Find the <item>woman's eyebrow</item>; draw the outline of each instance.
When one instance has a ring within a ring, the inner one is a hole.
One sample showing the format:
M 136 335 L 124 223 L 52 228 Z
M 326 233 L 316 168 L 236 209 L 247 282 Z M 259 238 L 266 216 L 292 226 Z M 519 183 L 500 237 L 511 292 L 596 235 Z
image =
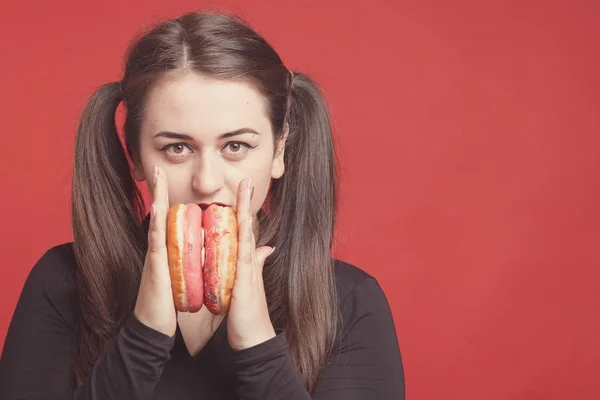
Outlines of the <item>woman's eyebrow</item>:
M 194 139 L 190 136 L 185 134 L 167 131 L 161 131 L 153 136 L 154 138 L 159 137 L 164 137 L 172 139 L 184 140 L 193 141 Z M 220 140 L 239 135 L 246 133 L 251 133 L 259 135 L 258 132 L 250 128 L 241 128 L 236 130 L 219 135 L 218 139 Z

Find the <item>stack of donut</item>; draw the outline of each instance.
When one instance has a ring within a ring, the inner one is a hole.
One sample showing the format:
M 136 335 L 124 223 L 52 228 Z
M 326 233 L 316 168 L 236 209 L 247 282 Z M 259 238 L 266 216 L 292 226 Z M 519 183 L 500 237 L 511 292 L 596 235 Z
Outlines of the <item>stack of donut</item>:
M 198 312 L 204 304 L 213 315 L 226 315 L 229 308 L 237 263 L 237 223 L 235 211 L 229 206 L 212 204 L 205 209 L 196 204 L 176 204 L 170 208 L 167 217 L 167 240 L 168 260 L 175 308 L 180 312 Z

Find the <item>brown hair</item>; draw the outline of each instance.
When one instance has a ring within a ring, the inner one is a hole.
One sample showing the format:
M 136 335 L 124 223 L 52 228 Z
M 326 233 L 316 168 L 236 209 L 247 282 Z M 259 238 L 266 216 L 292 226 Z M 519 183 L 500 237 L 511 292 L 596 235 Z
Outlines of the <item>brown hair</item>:
M 178 18 L 161 23 L 134 41 L 127 54 L 123 80 L 101 86 L 91 97 L 84 111 L 77 131 L 72 188 L 72 220 L 75 256 L 77 262 L 75 296 L 77 319 L 75 373 L 79 385 L 89 376 L 94 364 L 134 308 L 147 246 L 144 222 L 146 206 L 132 176 L 130 162 L 138 157 L 140 123 L 144 115 L 145 100 L 150 88 L 167 71 L 191 71 L 215 78 L 249 82 L 266 98 L 266 108 L 276 140 L 282 137 L 286 121 L 290 127 L 285 150 L 285 173 L 282 178 L 273 181 L 267 200 L 259 213 L 259 245 L 276 246 L 276 252 L 267 261 L 264 268 L 264 278 L 270 316 L 275 326 L 285 329 L 292 361 L 308 390 L 312 392 L 332 347 L 338 321 L 337 300 L 333 260 L 330 253 L 336 216 L 337 182 L 336 158 L 327 107 L 319 86 L 305 74 L 289 72 L 273 48 L 247 24 L 235 17 L 216 13 L 188 13 Z M 115 121 L 115 111 L 122 100 L 126 110 L 124 129 L 126 153 L 121 144 Z

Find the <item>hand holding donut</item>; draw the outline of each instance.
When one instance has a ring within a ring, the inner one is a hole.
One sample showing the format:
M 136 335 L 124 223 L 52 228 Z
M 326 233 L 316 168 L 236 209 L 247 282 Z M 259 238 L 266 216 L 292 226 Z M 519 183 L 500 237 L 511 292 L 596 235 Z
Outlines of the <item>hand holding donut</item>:
M 262 276 L 262 268 L 266 259 L 273 250 L 266 246 L 256 249 L 251 214 L 250 204 L 252 188 L 249 178 L 238 185 L 236 210 L 226 205 L 212 204 L 204 209 L 195 203 L 173 205 L 168 211 L 167 222 L 167 243 L 169 268 L 174 304 L 179 312 L 197 313 L 204 305 L 213 315 L 229 315 L 228 324 L 228 339 L 232 349 L 238 350 L 252 346 L 267 340 L 276 335 L 269 317 Z
M 264 263 L 267 257 L 272 254 L 273 249 L 265 246 L 256 249 L 250 205 L 252 188 L 250 179 L 247 179 L 239 185 L 237 197 L 238 246 L 237 271 L 232 293 L 227 329 L 229 344 L 233 350 L 241 350 L 261 343 L 275 336 L 275 332 L 269 316 L 262 274 Z
M 166 242 L 166 230 L 167 212 L 169 208 L 167 181 L 164 172 L 159 168 L 155 166 L 154 175 L 153 201 L 148 234 L 148 248 L 142 273 L 141 280 L 134 312 L 134 316 L 142 323 L 169 336 L 173 336 L 176 331 L 177 317 L 173 299 L 168 263 Z

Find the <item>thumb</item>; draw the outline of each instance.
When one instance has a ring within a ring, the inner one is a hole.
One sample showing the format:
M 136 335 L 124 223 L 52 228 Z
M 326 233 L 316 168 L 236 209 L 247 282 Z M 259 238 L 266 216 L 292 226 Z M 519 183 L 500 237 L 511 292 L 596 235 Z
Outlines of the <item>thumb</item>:
M 266 246 L 262 246 L 256 249 L 256 258 L 258 262 L 259 270 L 259 271 L 262 276 L 262 272 L 264 264 L 267 258 L 274 252 L 275 248 L 273 247 Z

